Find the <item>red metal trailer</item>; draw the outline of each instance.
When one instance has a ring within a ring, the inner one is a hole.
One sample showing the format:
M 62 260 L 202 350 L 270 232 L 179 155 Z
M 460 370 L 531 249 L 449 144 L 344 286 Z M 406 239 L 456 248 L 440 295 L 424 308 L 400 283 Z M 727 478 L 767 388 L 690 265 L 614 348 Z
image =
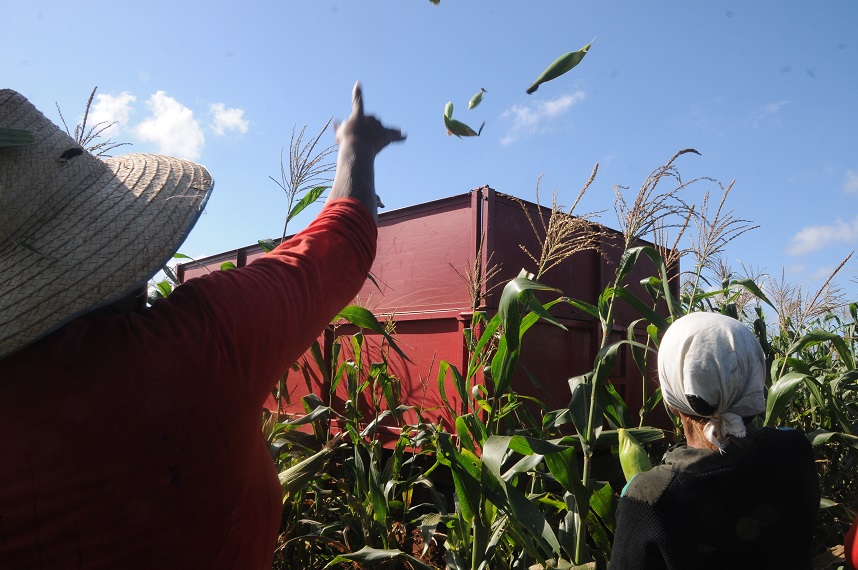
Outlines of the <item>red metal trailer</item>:
M 479 253 L 483 268 L 493 263 L 500 271 L 482 287 L 478 309 L 495 314 L 504 283 L 518 275 L 520 270 L 535 271 L 534 263 L 522 248 L 539 255 L 539 241 L 523 208 L 527 208 L 533 221 L 550 215 L 550 209 L 502 195 L 487 186 L 459 195 L 379 214 L 378 254 L 371 271 L 374 281 L 368 279 L 355 302 L 371 310 L 379 320 L 393 319 L 397 341 L 412 362 L 389 352 L 390 369 L 401 381 L 403 403 L 420 408 L 425 418 L 451 425 L 437 386 L 437 372 L 442 359 L 465 371 L 468 355 L 462 332 L 470 325 L 473 303 L 468 284 L 461 278 L 473 268 Z M 556 304 L 552 312 L 567 330 L 540 322 L 525 335 L 520 363 L 530 374 L 520 373 L 513 385 L 516 392 L 536 397 L 553 410 L 567 407 L 570 397 L 568 378 L 590 371 L 600 342 L 600 325 L 593 318 L 567 304 Z M 593 304 L 614 277 L 622 235 L 600 225 L 602 252 L 579 251 L 548 272 L 541 281 L 562 291 L 564 295 Z M 654 368 L 642 379 L 627 347 L 620 352 L 610 380 L 628 404 L 633 416 L 641 405 L 644 389 L 648 395 L 658 386 Z M 307 354 L 288 376 L 290 398 L 283 412 L 302 414 L 301 397 L 312 392 L 327 400 L 330 389 Z M 228 260 L 241 267 L 264 253 L 258 244 L 178 266 L 180 282 L 215 269 Z M 628 306 L 618 302 L 612 340 L 626 337 L 626 326 L 641 316 Z M 648 258 L 642 258 L 628 281 L 633 284 L 656 273 Z M 446 393 L 454 408 L 462 406 L 448 377 Z M 346 398 L 343 382 L 331 400 L 335 408 Z M 332 339 L 330 331 L 321 340 L 328 357 Z M 377 352 L 379 335 L 366 334 Z M 643 288 L 636 284 L 630 288 L 645 300 Z M 337 334 L 355 332 L 348 327 L 337 327 Z M 676 277 L 679 267 L 672 267 L 671 274 Z M 666 315 L 666 306 L 657 310 Z

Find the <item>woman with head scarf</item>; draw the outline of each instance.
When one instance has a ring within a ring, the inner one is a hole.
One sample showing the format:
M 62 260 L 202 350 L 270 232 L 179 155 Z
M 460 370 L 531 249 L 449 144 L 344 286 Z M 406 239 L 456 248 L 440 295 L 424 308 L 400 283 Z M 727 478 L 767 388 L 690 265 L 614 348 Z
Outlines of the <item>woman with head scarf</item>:
M 765 358 L 757 339 L 747 327 L 731 317 L 709 313 L 692 313 L 677 320 L 666 332 L 660 346 L 658 364 L 660 383 L 665 401 L 682 422 L 687 442 L 668 451 L 662 464 L 633 478 L 623 491 L 617 511 L 617 524 L 610 566 L 611 570 L 644 569 L 811 568 L 814 517 L 820 500 L 812 450 L 806 438 L 796 430 L 752 427 L 752 418 L 765 411 Z

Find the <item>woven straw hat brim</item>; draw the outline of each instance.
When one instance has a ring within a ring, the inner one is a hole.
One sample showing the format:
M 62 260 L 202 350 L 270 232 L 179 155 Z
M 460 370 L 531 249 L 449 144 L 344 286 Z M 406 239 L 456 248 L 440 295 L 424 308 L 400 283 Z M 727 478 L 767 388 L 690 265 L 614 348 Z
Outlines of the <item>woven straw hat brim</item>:
M 5 270 L 0 273 L 0 359 L 22 348 L 77 317 L 116 300 L 145 284 L 176 252 L 199 217 L 213 188 L 213 179 L 204 167 L 185 160 L 149 154 L 132 154 L 101 160 L 84 151 L 64 160 L 62 153 L 77 146 L 74 140 L 48 120 L 20 95 L 6 90 L 0 91 L 0 127 L 28 129 L 36 133 L 35 145 L 0 149 L 0 265 Z

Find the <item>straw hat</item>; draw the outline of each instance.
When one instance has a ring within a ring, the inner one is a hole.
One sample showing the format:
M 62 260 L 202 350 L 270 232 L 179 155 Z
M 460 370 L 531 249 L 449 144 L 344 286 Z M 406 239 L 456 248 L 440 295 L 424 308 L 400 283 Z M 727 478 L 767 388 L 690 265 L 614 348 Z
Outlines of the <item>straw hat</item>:
M 33 132 L 32 144 L 0 145 L 0 329 L 0 358 L 7 356 L 51 332 L 76 317 L 117 300 L 143 285 L 170 259 L 187 236 L 203 210 L 214 183 L 207 169 L 188 161 L 147 154 L 131 154 L 102 160 L 80 148 L 78 144 L 34 107 L 25 97 L 9 89 L 0 90 L 0 129 L 20 129 Z

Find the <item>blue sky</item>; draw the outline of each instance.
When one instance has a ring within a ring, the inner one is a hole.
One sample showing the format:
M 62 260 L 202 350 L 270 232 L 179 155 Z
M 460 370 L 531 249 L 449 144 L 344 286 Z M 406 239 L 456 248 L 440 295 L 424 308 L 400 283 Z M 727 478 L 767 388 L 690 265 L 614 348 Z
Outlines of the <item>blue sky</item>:
M 120 152 L 155 152 L 187 157 L 206 165 L 217 180 L 206 212 L 180 251 L 197 258 L 280 235 L 286 211 L 286 196 L 268 177 L 278 175 L 281 148 L 288 146 L 294 125 L 316 133 L 328 119 L 348 116 L 351 85 L 362 80 L 367 110 L 408 132 L 408 142 L 385 150 L 377 160 L 377 189 L 389 210 L 465 192 L 482 185 L 532 201 L 538 178 L 544 203 L 556 189 L 561 203 L 570 204 L 597 162 L 600 170 L 578 211 L 605 211 L 599 221 L 614 228 L 613 186 L 637 190 L 648 174 L 682 148 L 693 147 L 703 154 L 682 156 L 677 164 L 684 179 L 706 176 L 734 184 L 727 207 L 761 227 L 731 242 L 725 260 L 738 271 L 743 263 L 811 289 L 858 245 L 858 1 L 632 2 L 514 1 L 394 0 L 291 0 L 280 2 L 43 2 L 34 0 L 4 5 L 4 32 L 0 38 L 0 72 L 6 85 L 21 92 L 58 123 L 57 103 L 70 124 L 79 120 L 91 88 L 98 85 L 97 118 L 119 122 L 113 140 L 134 143 Z M 525 89 L 555 57 L 581 47 L 596 38 L 589 53 L 578 67 L 527 96 Z M 476 126 L 486 121 L 481 138 L 447 137 L 442 119 L 445 102 L 454 102 L 456 118 Z M 841 273 L 839 284 L 853 293 L 857 259 Z M 467 112 L 467 101 L 482 86 L 488 90 L 481 106 Z M 318 207 L 294 220 L 291 231 L 306 225 Z M 710 183 L 686 197 L 697 202 Z

